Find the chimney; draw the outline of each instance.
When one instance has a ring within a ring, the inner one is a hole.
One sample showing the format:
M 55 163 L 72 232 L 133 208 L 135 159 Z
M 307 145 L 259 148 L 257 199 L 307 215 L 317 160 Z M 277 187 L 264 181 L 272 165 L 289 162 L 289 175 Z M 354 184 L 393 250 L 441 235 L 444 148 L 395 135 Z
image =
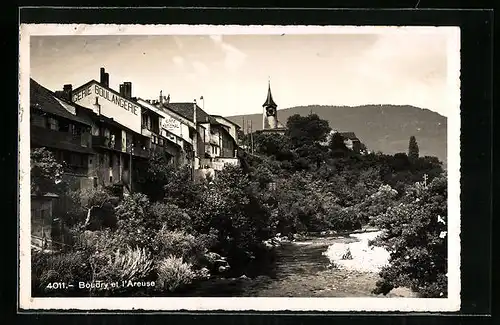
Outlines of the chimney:
M 63 87 L 64 98 L 70 102 L 72 102 L 72 84 L 65 84 Z
M 120 84 L 119 87 L 119 92 L 122 97 L 125 97 L 125 88 L 124 84 Z
M 109 88 L 109 73 L 105 73 L 104 76 L 104 86 Z
M 105 69 L 106 68 L 102 67 L 100 69 L 100 82 L 101 84 L 105 84 Z
M 125 94 L 124 92 L 125 98 L 130 99 L 132 96 L 132 83 L 130 82 L 124 82 L 124 86 Z
M 164 100 L 164 97 L 162 95 L 162 89 L 160 92 L 160 104 L 163 104 Z

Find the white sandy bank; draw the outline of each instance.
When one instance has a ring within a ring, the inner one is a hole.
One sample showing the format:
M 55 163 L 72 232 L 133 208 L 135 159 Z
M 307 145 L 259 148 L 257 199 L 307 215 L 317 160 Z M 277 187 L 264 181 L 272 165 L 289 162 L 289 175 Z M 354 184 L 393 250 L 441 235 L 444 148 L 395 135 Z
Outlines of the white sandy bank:
M 335 243 L 329 246 L 327 251 L 322 254 L 327 256 L 331 263 L 340 268 L 363 272 L 371 272 L 375 273 L 379 272 L 382 267 L 388 264 L 390 253 L 385 249 L 381 247 L 367 245 L 369 241 L 374 239 L 382 232 L 378 231 L 376 232 L 371 232 L 355 234 L 351 234 L 350 237 L 354 237 L 358 239 L 358 242 L 348 243 Z M 349 250 L 353 259 L 344 259 Z

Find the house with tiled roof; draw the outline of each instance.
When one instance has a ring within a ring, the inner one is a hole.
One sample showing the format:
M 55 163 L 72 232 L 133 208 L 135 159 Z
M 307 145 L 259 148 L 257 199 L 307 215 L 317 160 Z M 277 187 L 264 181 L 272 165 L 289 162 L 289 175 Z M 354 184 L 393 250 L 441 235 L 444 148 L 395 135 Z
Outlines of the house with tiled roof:
M 141 106 L 132 96 L 132 82 L 126 82 L 120 83 L 119 91 L 112 89 L 109 85 L 109 74 L 101 67 L 99 81 L 93 79 L 78 87 L 74 88 L 70 85 L 65 85 L 62 91 L 56 92 L 58 96 L 78 107 L 78 116 L 86 117 L 91 123 L 92 147 L 96 158 L 89 161 L 90 174 L 94 177 L 95 183 L 102 186 L 117 185 L 126 191 L 130 191 L 137 186 L 139 171 L 143 169 L 150 155 L 152 149 L 161 150 L 167 154 L 164 144 L 165 140 L 159 135 L 159 123 L 160 115 L 155 112 Z
M 63 98 L 58 98 L 55 93 L 44 87 L 34 80 L 30 78 L 30 145 L 32 150 L 36 148 L 44 148 L 50 151 L 58 162 L 63 166 L 63 173 L 62 177 L 74 190 L 93 186 L 93 181 L 89 174 L 89 168 L 88 163 L 93 159 L 94 153 L 92 146 L 92 140 L 91 129 L 92 121 L 86 117 L 78 114 L 78 107 Z M 32 244 L 43 249 L 50 248 L 53 237 L 52 233 L 57 225 L 54 214 L 59 198 L 56 193 L 31 193 L 31 226 Z
M 65 177 L 75 188 L 86 187 L 89 181 L 88 175 L 89 171 L 88 166 L 88 161 L 92 159 L 93 154 L 91 129 L 92 121 L 88 118 L 77 114 L 77 107 L 68 101 L 57 97 L 55 93 L 42 86 L 34 80 L 30 78 L 30 142 L 32 148 L 45 147 L 53 153 L 58 162 L 63 165 L 65 173 Z
M 195 154 L 197 161 L 195 169 L 201 168 L 202 169 L 212 168 L 218 170 L 222 169 L 227 164 L 238 164 L 237 151 L 237 131 L 238 125 L 218 115 L 210 115 L 195 102 L 173 102 L 167 101 L 161 97 L 159 102 L 155 102 L 157 106 L 174 112 L 196 125 L 197 135 L 197 145 Z
M 230 135 L 233 137 L 236 143 L 239 143 L 238 132 L 238 131 L 242 129 L 242 127 L 238 124 L 222 116 L 218 115 L 211 115 L 217 122 L 228 127 Z
M 194 123 L 183 116 L 164 105 L 160 105 L 159 101 L 146 100 L 141 98 L 137 98 L 137 102 L 142 106 L 154 111 L 159 114 L 160 118 L 159 124 L 160 124 L 159 130 L 161 137 L 165 139 L 164 147 L 172 149 L 167 149 L 173 155 L 177 165 L 181 165 L 190 164 L 193 156 L 194 149 L 193 145 L 195 133 L 195 127 Z
M 344 138 L 344 142 L 347 148 L 357 153 L 361 153 L 362 146 L 361 142 L 354 132 L 339 132 L 340 135 Z
M 363 151 L 364 146 L 354 132 L 349 131 L 347 132 L 338 132 L 340 131 L 333 129 L 335 130 L 330 131 L 325 141 L 320 144 L 324 145 L 328 145 L 330 143 L 331 139 L 334 134 L 338 134 L 341 135 L 347 148 L 355 152 L 360 153 Z

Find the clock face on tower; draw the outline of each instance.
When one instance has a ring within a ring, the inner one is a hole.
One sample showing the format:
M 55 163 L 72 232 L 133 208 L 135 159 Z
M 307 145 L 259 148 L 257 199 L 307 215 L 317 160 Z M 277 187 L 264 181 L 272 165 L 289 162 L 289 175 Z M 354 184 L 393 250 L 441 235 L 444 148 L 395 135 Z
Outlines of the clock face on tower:
M 276 112 L 276 109 L 273 107 L 268 107 L 267 109 L 266 107 L 266 112 L 267 116 L 275 116 Z

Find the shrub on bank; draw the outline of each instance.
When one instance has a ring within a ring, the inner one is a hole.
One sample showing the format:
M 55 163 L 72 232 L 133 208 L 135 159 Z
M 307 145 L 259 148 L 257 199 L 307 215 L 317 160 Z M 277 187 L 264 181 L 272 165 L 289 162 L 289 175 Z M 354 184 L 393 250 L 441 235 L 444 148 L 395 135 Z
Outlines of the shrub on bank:
M 158 229 L 164 227 L 169 230 L 179 230 L 192 231 L 192 224 L 191 219 L 189 215 L 185 210 L 178 207 L 177 205 L 169 203 L 153 202 L 148 209 L 148 213 L 155 223 L 155 228 Z
M 77 234 L 76 236 L 74 248 L 76 251 L 80 251 L 84 252 L 89 256 L 93 254 L 98 251 L 101 252 L 106 252 L 113 253 L 117 249 L 126 249 L 129 244 L 128 238 L 119 232 L 108 229 L 102 229 L 104 230 L 90 231 L 84 231 Z
M 158 280 L 157 280 L 161 288 L 167 289 L 170 293 L 180 289 L 185 286 L 191 284 L 196 277 L 196 273 L 192 270 L 192 266 L 190 263 L 186 263 L 180 258 L 174 256 L 170 256 L 159 261 L 157 266 Z
M 31 255 L 32 283 L 32 295 L 40 295 L 57 292 L 61 290 L 50 289 L 49 285 L 55 282 L 74 283 L 78 281 L 85 281 L 90 279 L 90 266 L 88 262 L 88 256 L 82 252 L 56 253 L 46 253 L 35 250 L 32 250 Z
M 409 287 L 424 297 L 446 297 L 447 293 L 447 194 L 447 179 L 445 175 L 435 178 L 428 186 L 418 183 L 408 189 L 400 204 L 389 209 L 376 220 L 377 226 L 386 230 L 380 241 L 391 251 L 390 266 L 380 272 L 382 279 L 378 284 L 377 293 L 385 293 L 394 287 L 403 286 Z
M 117 249 L 112 256 L 108 255 L 101 256 L 97 253 L 91 257 L 91 265 L 98 268 L 93 270 L 95 273 L 93 275 L 95 279 L 111 281 L 140 281 L 150 279 L 153 269 L 153 259 L 150 252 L 149 252 L 144 248 L 134 248 L 128 247 L 124 251 Z M 104 258 L 105 263 L 100 264 Z M 97 260 L 97 263 L 92 263 Z
M 191 263 L 195 264 L 208 249 L 203 245 L 205 244 L 193 235 L 182 231 L 171 231 L 164 227 L 157 233 L 154 241 L 155 243 L 155 255 L 159 258 L 166 258 L 170 256 L 180 258 Z

